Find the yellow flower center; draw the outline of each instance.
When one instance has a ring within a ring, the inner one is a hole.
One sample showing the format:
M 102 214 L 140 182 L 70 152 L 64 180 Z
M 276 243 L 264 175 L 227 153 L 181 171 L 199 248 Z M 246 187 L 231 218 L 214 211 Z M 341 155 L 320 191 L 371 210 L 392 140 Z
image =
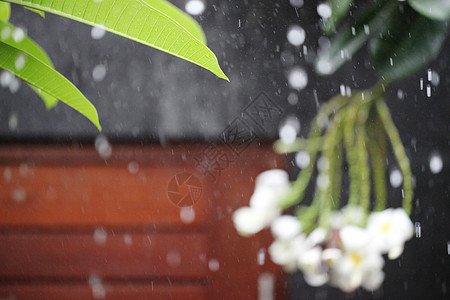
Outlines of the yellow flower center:
M 352 253 L 351 258 L 352 260 L 356 265 L 360 263 L 362 259 L 361 260 L 361 256 L 360 256 L 356 253 Z
M 392 225 L 390 222 L 387 222 L 381 226 L 381 229 L 383 233 L 384 233 L 388 232 Z

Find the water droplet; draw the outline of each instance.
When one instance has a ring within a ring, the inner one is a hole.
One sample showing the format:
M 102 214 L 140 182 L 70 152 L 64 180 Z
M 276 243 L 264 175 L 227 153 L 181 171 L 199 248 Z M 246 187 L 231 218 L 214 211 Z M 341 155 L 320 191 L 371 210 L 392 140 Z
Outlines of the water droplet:
M 307 74 L 303 69 L 299 67 L 295 67 L 289 72 L 288 79 L 289 84 L 293 89 L 300 90 L 305 88 L 308 82 L 308 78 Z
M 186 2 L 185 8 L 186 12 L 192 15 L 200 15 L 204 12 L 205 8 L 205 4 L 203 1 L 199 0 L 190 0 Z
M 19 90 L 20 86 L 20 82 L 17 78 L 13 76 L 11 81 L 9 85 L 9 88 L 10 92 L 14 94 L 15 93 Z
M 332 70 L 332 66 L 330 62 L 327 60 L 323 59 L 319 59 L 316 66 L 318 72 L 322 74 L 330 74 Z
M 420 78 L 419 84 L 420 88 L 420 90 L 423 90 L 423 78 Z
M 298 100 L 298 96 L 297 94 L 292 92 L 288 95 L 288 99 L 287 99 L 289 104 L 291 105 L 295 105 L 297 104 L 299 99 Z
M 328 170 L 330 164 L 328 159 L 327 158 L 322 156 L 322 157 L 319 158 L 317 162 L 317 166 L 318 170 L 322 172 Z
M 414 226 L 415 228 L 415 236 L 416 238 L 420 238 L 421 236 L 421 223 L 419 222 L 415 222 Z
M 93 235 L 94 241 L 96 244 L 101 246 L 105 245 L 105 244 L 107 240 L 107 233 L 105 229 L 101 228 L 96 228 Z
M 105 160 L 109 158 L 111 156 L 112 152 L 112 148 L 106 137 L 102 135 L 98 135 L 95 141 L 95 147 L 101 158 L 105 159 Z
M 96 66 L 95 66 L 93 70 L 92 74 L 94 81 L 99 82 L 103 80 L 105 78 L 106 74 L 106 66 L 101 64 L 100 64 Z
M 97 26 L 93 26 L 91 30 L 91 35 L 92 39 L 99 39 L 103 38 L 106 32 L 104 28 Z
M 265 261 L 265 257 L 266 255 L 265 250 L 266 249 L 263 248 L 259 249 L 257 259 L 258 266 L 259 264 L 260 266 L 264 265 Z
M 98 299 L 104 299 L 106 296 L 106 291 L 103 285 L 102 280 L 100 277 L 94 274 L 91 274 L 88 280 L 92 290 L 92 294 L 93 298 Z
M 297 8 L 301 8 L 303 6 L 304 2 L 304 0 L 289 0 L 290 3 L 293 7 Z
M 132 174 L 137 174 L 139 170 L 139 164 L 137 162 L 133 161 L 129 162 L 129 163 L 127 167 L 128 171 Z
M 172 267 L 177 267 L 181 265 L 181 256 L 179 252 L 175 251 L 171 251 L 167 253 L 166 260 L 168 265 Z
M 427 84 L 427 87 L 426 91 L 427 97 L 431 97 L 431 85 L 429 84 Z
M 430 80 L 432 85 L 434 86 L 438 86 L 440 81 L 440 79 L 439 74 L 435 71 L 431 71 L 431 78 Z
M 283 142 L 288 144 L 294 142 L 298 133 L 300 129 L 300 124 L 296 118 L 290 117 L 285 120 L 280 128 L 279 133 L 280 138 Z
M 369 25 L 364 24 L 364 26 L 363 24 L 365 34 L 368 35 L 370 34 L 370 29 Z
M 303 44 L 305 40 L 306 34 L 303 28 L 297 25 L 292 25 L 288 28 L 287 35 L 288 42 L 295 46 L 299 46 Z
M 25 32 L 22 28 L 18 27 L 14 29 L 12 33 L 13 40 L 17 43 L 21 42 L 25 37 Z
M 15 66 L 16 70 L 21 70 L 25 66 L 26 58 L 25 60 L 25 55 L 21 54 L 19 54 L 16 59 L 15 62 Z
M 307 167 L 310 163 L 310 156 L 308 152 L 304 150 L 300 150 L 302 151 L 297 152 L 295 158 L 295 162 L 298 167 L 302 169 Z
M 11 29 L 8 27 L 4 27 L 1 32 L 0 34 L 1 40 L 5 40 L 9 38 L 11 35 Z
M 7 71 L 3 71 L 0 76 L 0 85 L 3 87 L 8 87 L 13 79 L 14 79 L 14 75 L 11 73 Z
M 127 246 L 131 246 L 133 242 L 132 239 L 131 235 L 127 234 L 125 234 L 123 238 L 124 238 L 124 242 Z
M 317 186 L 320 190 L 324 190 L 325 189 L 329 186 L 330 182 L 328 175 L 324 174 L 319 174 L 316 181 Z
M 390 183 L 392 187 L 397 188 L 401 185 L 403 181 L 403 177 L 401 172 L 400 171 L 396 169 L 397 170 L 393 170 L 390 174 Z
M 439 153 L 433 153 L 431 157 L 429 163 L 429 167 L 432 173 L 436 174 L 441 172 L 443 168 L 443 162 L 442 158 Z
M 209 269 L 213 272 L 215 272 L 219 270 L 220 268 L 220 264 L 218 260 L 216 259 L 210 259 L 208 265 Z
M 327 19 L 332 16 L 332 10 L 330 6 L 331 5 L 325 4 L 327 3 L 322 3 L 317 6 L 317 12 L 322 18 Z
M 13 193 L 12 197 L 15 202 L 20 203 L 24 202 L 26 199 L 26 191 L 22 189 L 15 189 L 13 192 Z
M 195 219 L 195 212 L 193 208 L 191 207 L 182 207 L 180 210 L 180 218 L 183 223 L 188 224 L 192 223 Z
M 405 96 L 405 93 L 402 91 L 404 90 L 398 89 L 397 94 L 398 99 L 403 100 Z
M 19 119 L 18 118 L 18 114 L 14 112 L 15 113 L 11 113 L 11 115 L 9 117 L 8 124 L 8 128 L 12 131 L 16 130 L 18 126 Z
M 7 167 L 4 170 L 3 175 L 4 179 L 6 182 L 10 182 L 12 178 L 12 172 L 11 168 Z
M 341 96 L 345 96 L 346 92 L 345 85 L 341 84 L 340 87 L 340 92 Z

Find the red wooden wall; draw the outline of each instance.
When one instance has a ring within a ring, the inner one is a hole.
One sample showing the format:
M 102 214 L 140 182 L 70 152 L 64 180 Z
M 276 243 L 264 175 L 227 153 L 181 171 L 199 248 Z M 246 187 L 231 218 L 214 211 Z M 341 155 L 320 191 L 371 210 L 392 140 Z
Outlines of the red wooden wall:
M 204 176 L 195 161 L 204 151 L 205 145 L 180 145 L 169 147 L 127 144 L 113 145 L 112 155 L 106 160 L 102 159 L 91 145 L 71 145 L 2 144 L 0 148 L 0 298 L 27 299 L 252 299 L 258 299 L 258 289 L 270 289 L 270 278 L 274 278 L 273 299 L 284 299 L 285 284 L 281 271 L 271 263 L 266 250 L 270 242 L 270 235 L 267 231 L 253 238 L 242 238 L 237 235 L 231 221 L 231 214 L 237 208 L 247 204 L 254 187 L 253 178 L 263 170 L 282 166 L 282 158 L 273 154 L 270 146 L 249 147 L 216 175 L 215 181 L 209 176 Z M 200 198 L 191 208 L 179 208 L 168 199 L 168 184 L 175 175 L 183 172 L 191 173 L 200 180 L 202 190 Z M 269 284 L 258 285 L 265 277 Z

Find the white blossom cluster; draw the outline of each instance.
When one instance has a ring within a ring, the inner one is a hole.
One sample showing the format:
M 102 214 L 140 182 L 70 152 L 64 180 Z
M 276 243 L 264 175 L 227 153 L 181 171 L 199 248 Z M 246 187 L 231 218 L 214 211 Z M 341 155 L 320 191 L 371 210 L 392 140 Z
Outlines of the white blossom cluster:
M 406 212 L 401 208 L 389 208 L 383 211 L 370 213 L 367 219 L 364 210 L 358 206 L 347 206 L 340 210 L 332 212 L 328 228 L 318 227 L 308 234 L 302 231 L 302 222 L 292 215 L 281 215 L 279 204 L 281 197 L 289 192 L 290 186 L 287 173 L 281 170 L 270 170 L 259 175 L 256 180 L 255 191 L 250 201 L 250 206 L 240 208 L 234 212 L 233 219 L 237 231 L 244 236 L 252 235 L 269 226 L 275 240 L 268 249 L 273 262 L 282 266 L 287 271 L 291 272 L 301 270 L 307 283 L 312 286 L 320 286 L 327 283 L 346 292 L 351 292 L 360 287 L 370 291 L 378 289 L 381 285 L 385 276 L 383 271 L 384 261 L 383 255 L 387 254 L 388 259 L 397 259 L 403 251 L 405 242 L 413 236 L 414 227 Z

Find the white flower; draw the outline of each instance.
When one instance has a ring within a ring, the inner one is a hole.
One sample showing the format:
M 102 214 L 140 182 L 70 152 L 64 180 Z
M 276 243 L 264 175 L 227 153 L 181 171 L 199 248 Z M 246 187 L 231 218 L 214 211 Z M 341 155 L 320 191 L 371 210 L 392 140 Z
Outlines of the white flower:
M 346 225 L 355 225 L 362 226 L 365 216 L 364 210 L 362 207 L 354 205 L 348 205 L 344 207 L 339 211 L 333 211 L 330 216 L 330 226 L 334 229 L 338 229 Z
M 289 240 L 293 238 L 301 233 L 302 227 L 300 221 L 296 217 L 289 215 L 283 215 L 276 218 L 273 222 L 271 226 L 271 230 L 273 235 L 276 239 Z
M 412 237 L 414 232 L 414 226 L 407 214 L 402 208 L 393 209 L 392 207 L 383 211 L 373 213 L 368 217 L 367 229 L 371 235 L 372 243 L 370 244 L 383 254 L 387 252 L 390 259 L 394 259 L 400 256 L 403 250 L 404 243 Z
M 362 228 L 352 225 L 348 225 L 341 228 L 339 234 L 342 245 L 343 251 L 341 258 L 336 259 L 331 266 L 331 284 L 339 288 L 345 292 L 351 292 L 362 286 L 369 290 L 375 290 L 383 283 L 384 276 L 382 269 L 384 261 L 377 249 L 370 247 L 370 236 L 368 231 Z
M 244 207 L 240 208 L 233 213 L 233 222 L 238 232 L 242 235 L 246 236 L 254 234 L 269 226 L 276 217 L 280 215 L 281 211 L 279 204 L 280 199 L 290 190 L 290 185 L 288 175 L 284 170 L 272 170 L 266 171 L 257 176 L 254 193 L 250 200 L 250 207 Z
M 315 229 L 308 235 L 306 241 L 309 247 L 314 247 L 324 242 L 326 238 L 327 234 L 326 230 L 320 227 Z
M 301 234 L 290 240 L 284 240 L 278 239 L 273 242 L 269 247 L 268 251 L 271 256 L 272 261 L 277 264 L 283 266 L 286 271 L 291 272 L 295 271 L 297 268 L 297 263 L 298 257 L 302 255 L 306 251 L 305 236 Z
M 322 249 L 319 247 L 314 247 L 305 251 L 298 259 L 298 264 L 304 275 L 304 278 L 307 283 L 312 286 L 320 286 L 328 282 L 329 279 L 327 267 L 323 264 L 322 259 Z
M 250 207 L 241 207 L 234 212 L 232 217 L 234 225 L 239 234 L 246 236 L 250 235 L 255 234 L 263 229 L 271 223 L 273 219 L 279 215 L 279 210 L 270 210 L 258 208 Z

